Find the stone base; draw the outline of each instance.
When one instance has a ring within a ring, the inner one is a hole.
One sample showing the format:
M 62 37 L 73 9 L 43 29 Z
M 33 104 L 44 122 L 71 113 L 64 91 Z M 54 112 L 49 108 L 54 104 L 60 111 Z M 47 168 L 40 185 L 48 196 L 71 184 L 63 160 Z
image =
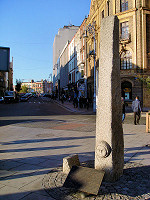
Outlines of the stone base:
M 71 170 L 72 166 L 80 166 L 80 164 L 79 159 L 77 154 L 73 155 L 71 155 L 67 157 L 63 158 L 63 173 L 68 174 L 69 174 L 70 170 Z

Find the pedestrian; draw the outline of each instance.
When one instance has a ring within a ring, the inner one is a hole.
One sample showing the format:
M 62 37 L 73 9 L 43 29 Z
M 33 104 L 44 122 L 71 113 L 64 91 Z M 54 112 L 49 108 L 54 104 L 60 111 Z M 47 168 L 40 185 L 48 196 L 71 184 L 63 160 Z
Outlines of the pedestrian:
M 121 97 L 121 101 L 122 109 L 122 122 L 124 122 L 125 118 L 125 103 L 123 97 Z
M 61 97 L 60 95 L 60 99 L 63 105 L 64 102 L 64 95 L 62 95 Z
M 139 98 L 137 95 L 135 99 L 132 103 L 132 109 L 134 113 L 134 122 L 135 126 L 137 124 L 139 124 L 139 122 L 141 114 L 141 107 L 140 103 Z

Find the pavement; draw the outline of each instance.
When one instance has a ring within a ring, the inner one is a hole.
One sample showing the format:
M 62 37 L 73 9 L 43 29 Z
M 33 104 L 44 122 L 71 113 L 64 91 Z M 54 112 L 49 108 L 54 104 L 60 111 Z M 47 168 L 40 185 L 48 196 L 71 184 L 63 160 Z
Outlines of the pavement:
M 60 104 L 58 105 L 66 109 L 67 110 L 68 110 L 75 113 L 86 114 L 95 114 L 93 111 L 93 109 L 91 105 L 90 105 L 88 109 L 83 107 L 84 108 L 78 108 L 80 107 L 75 108 L 73 105 L 73 102 L 66 101 L 65 100 L 62 104 L 61 101 L 57 100 L 53 100 L 56 102 L 54 103 Z
M 62 173 L 62 162 L 63 158 L 69 155 L 78 153 L 81 164 L 87 166 L 93 166 L 95 142 L 95 128 L 88 131 L 81 130 L 83 126 L 88 124 L 84 123 L 80 124 L 79 122 L 71 123 L 67 126 L 66 124 L 55 128 L 54 127 L 44 128 L 32 126 L 28 126 L 13 124 L 0 127 L 0 139 L 1 137 L 0 146 L 0 200 L 55 200 L 53 199 L 61 200 L 82 199 L 81 194 L 67 189 L 62 186 L 66 176 Z M 145 133 L 145 123 L 136 126 L 131 123 L 123 123 L 124 141 L 124 158 L 125 162 L 124 173 L 120 180 L 114 183 L 107 183 L 103 182 L 98 196 L 89 195 L 84 198 L 89 200 L 110 199 L 150 199 L 150 133 Z M 73 108 L 72 104 L 67 102 L 60 106 L 63 106 L 69 110 L 78 114 L 88 114 L 92 115 L 93 112 L 91 108 L 87 111 Z M 58 116 L 51 116 L 51 121 L 55 121 Z M 72 125 L 78 127 L 77 131 L 70 128 Z M 134 117 L 131 113 L 125 117 Z M 145 113 L 143 113 L 143 118 L 145 117 Z M 61 120 L 63 121 L 63 115 Z

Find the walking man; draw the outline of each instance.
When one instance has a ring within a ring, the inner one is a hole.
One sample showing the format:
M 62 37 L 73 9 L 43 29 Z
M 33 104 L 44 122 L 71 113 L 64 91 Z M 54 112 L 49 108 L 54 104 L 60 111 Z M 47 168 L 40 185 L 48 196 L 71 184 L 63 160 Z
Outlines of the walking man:
M 139 124 L 140 117 L 141 113 L 141 108 L 139 98 L 137 95 L 135 99 L 132 103 L 132 109 L 134 113 L 134 122 L 135 126 L 137 124 Z

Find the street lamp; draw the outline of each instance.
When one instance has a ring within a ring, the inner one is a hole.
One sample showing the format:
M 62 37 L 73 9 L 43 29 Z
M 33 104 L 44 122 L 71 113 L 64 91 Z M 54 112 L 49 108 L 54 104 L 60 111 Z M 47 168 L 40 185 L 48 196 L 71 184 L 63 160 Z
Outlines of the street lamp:
M 91 23 L 93 24 L 90 23 L 87 27 L 87 31 L 93 36 L 94 40 L 94 52 L 93 52 L 89 55 L 93 55 L 94 57 L 94 87 L 93 102 L 93 112 L 96 112 L 96 73 L 95 58 L 95 52 L 96 46 L 95 31 L 95 22 Z

